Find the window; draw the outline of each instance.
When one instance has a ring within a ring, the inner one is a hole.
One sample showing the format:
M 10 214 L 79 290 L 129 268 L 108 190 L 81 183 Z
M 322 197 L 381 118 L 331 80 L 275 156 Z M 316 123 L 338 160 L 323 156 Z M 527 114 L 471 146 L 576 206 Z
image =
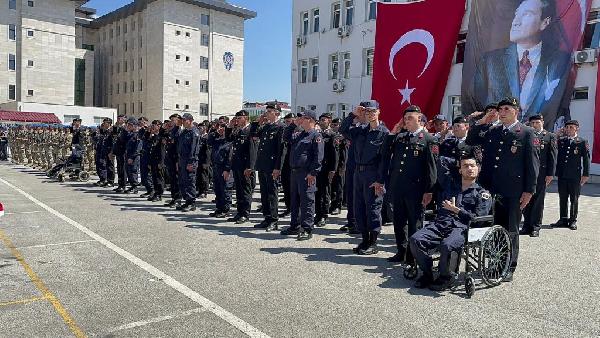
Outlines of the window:
M 176 79 L 175 82 L 176 84 L 180 84 L 180 80 L 178 79 Z
M 349 52 L 347 52 L 342 54 L 343 66 L 343 75 L 344 79 L 349 79 L 350 77 L 351 60 L 351 56 Z
M 465 49 L 466 43 L 467 33 L 460 33 L 458 39 L 457 46 L 454 59 L 454 63 L 456 64 L 460 64 L 464 63 L 464 59 Z
M 342 115 L 340 116 L 345 118 L 349 112 L 349 105 L 344 103 L 339 103 L 338 108 L 338 112 Z
M 143 81 L 141 78 L 139 81 L 139 90 L 140 92 L 143 91 Z
M 306 60 L 300 60 L 299 63 L 300 72 L 299 73 L 299 83 L 305 83 L 307 82 L 308 72 L 308 61 Z
M 175 32 L 176 37 L 177 36 L 181 35 L 181 31 L 177 30 Z
M 339 57 L 337 53 L 336 53 L 329 55 L 329 79 L 338 79 L 339 77 Z
M 111 84 L 109 88 L 109 91 L 110 95 L 113 95 L 113 85 Z
M 188 110 L 189 109 L 189 105 L 185 105 L 184 108 L 184 109 Z
M 28 60 L 27 65 L 27 67 L 33 67 L 34 65 L 34 61 L 32 60 Z
M 583 48 L 596 48 L 600 47 L 600 11 L 591 11 L 589 15 L 589 20 L 587 24 L 584 32 L 583 41 Z
M 461 96 L 449 96 L 449 110 L 453 120 L 457 117 L 462 116 L 461 103 Z
M 140 56 L 139 63 L 139 69 L 142 69 L 143 67 L 143 60 Z
M 10 54 L 8 55 L 9 59 L 8 66 L 8 70 L 12 70 L 15 71 L 16 69 L 16 58 L 14 54 Z
M 27 37 L 34 37 L 34 31 L 32 30 L 27 30 Z
M 201 103 L 199 106 L 199 114 L 203 116 L 208 116 L 208 108 L 209 108 L 208 104 Z
M 127 23 L 125 23 L 123 29 L 123 33 L 126 34 L 128 30 L 128 26 Z
M 365 50 L 364 57 L 364 74 L 368 76 L 372 76 L 373 74 L 374 51 L 374 48 L 370 48 Z
M 124 41 L 124 51 L 127 52 L 128 50 L 128 41 L 126 41 L 128 40 Z
M 128 86 L 127 82 L 123 82 L 123 92 L 126 93 L 128 92 Z
M 121 26 L 117 26 L 116 29 L 116 36 L 120 36 L 120 30 L 121 32 L 120 27 Z
M 126 61 L 124 61 L 124 68 L 123 66 L 124 70 L 124 72 L 125 74 L 128 70 L 128 62 Z
M 99 125 L 101 125 L 103 122 L 105 118 L 106 117 L 101 117 L 95 116 L 93 118 L 94 120 L 94 124 Z
M 191 36 L 190 32 L 186 32 L 185 35 L 187 37 L 191 37 Z
M 34 94 L 34 90 L 29 89 L 27 92 L 27 96 L 33 96 Z
M 319 9 L 315 9 L 312 11 L 313 15 L 313 31 L 314 33 L 318 33 L 320 29 L 320 16 Z
M 376 19 L 377 9 L 377 0 L 368 0 L 368 6 L 367 10 L 368 16 L 368 20 L 374 20 Z
M 82 44 L 82 49 L 93 51 L 94 51 L 95 47 L 94 45 L 84 44 Z
M 110 53 L 111 56 L 115 55 L 114 54 L 114 46 L 111 46 Z
M 175 58 L 176 60 L 180 60 L 181 56 L 180 55 L 176 55 Z
M 9 5 L 9 9 L 14 10 L 16 10 L 16 0 L 10 0 L 8 1 Z
M 354 10 L 354 0 L 346 0 L 345 3 L 346 10 L 345 21 L 345 25 L 351 25 L 353 24 Z
M 16 25 L 12 24 L 9 24 L 9 32 L 8 36 L 9 40 L 14 41 L 16 41 Z
M 337 2 L 337 3 L 332 4 L 332 18 L 331 27 L 332 29 L 336 29 L 340 27 L 341 23 L 341 3 Z
M 143 115 L 143 102 L 140 101 L 139 104 L 139 111 L 140 115 Z
M 135 104 L 133 102 L 130 104 L 131 112 L 133 114 L 135 114 Z
M 11 100 L 16 100 L 16 86 L 14 85 L 9 85 L 8 88 L 8 99 Z
M 135 81 L 131 81 L 131 92 L 134 93 L 135 91 Z
M 209 91 L 209 89 L 208 84 L 209 84 L 208 80 L 201 80 L 200 83 L 200 92 L 204 93 L 208 93 Z
M 114 31 L 111 27 L 110 32 L 109 36 L 111 40 L 113 37 L 113 33 Z
M 117 72 L 119 75 L 120 72 L 120 68 L 121 70 L 120 66 L 120 62 L 117 62 Z
M 204 25 L 208 26 L 210 23 L 210 16 L 206 14 L 201 14 L 201 24 Z
M 331 114 L 333 117 L 333 115 L 337 115 L 337 111 L 336 110 L 337 105 L 335 104 L 327 104 L 327 110 L 326 108 L 327 113 Z
M 203 69 L 209 69 L 209 59 L 206 57 L 201 56 L 200 59 L 200 68 Z
M 201 45 L 204 46 L 208 47 L 210 39 L 208 34 L 202 34 L 201 37 Z
M 127 105 L 125 102 L 123 105 L 123 113 L 126 114 L 127 114 Z
M 302 13 L 301 14 L 302 29 L 301 34 L 303 35 L 307 35 L 308 33 L 310 23 L 309 20 L 309 14 L 308 12 L 304 12 Z
M 186 86 L 189 86 L 190 84 L 190 82 L 186 80 L 185 83 Z
M 112 76 L 114 73 L 114 66 L 112 63 L 110 66 L 110 72 Z
M 577 87 L 579 88 L 574 88 L 572 96 L 572 100 L 588 100 L 588 94 L 589 88 L 587 87 Z
M 132 31 L 135 31 L 136 29 L 136 21 L 134 21 L 136 20 L 132 21 Z
M 143 45 L 143 42 L 142 37 L 139 37 L 139 48 L 141 49 Z
M 72 121 L 80 118 L 80 115 L 64 115 L 64 123 L 67 124 L 74 122 Z
M 33 0 L 29 0 L 27 3 L 28 7 L 34 7 L 34 2 Z
M 190 61 L 190 57 L 188 56 L 186 56 L 186 61 L 190 62 L 188 61 Z
M 120 92 L 120 85 L 121 84 L 117 83 L 116 88 L 116 94 L 119 94 Z
M 315 59 L 310 59 L 311 75 L 311 82 L 316 82 L 318 81 L 319 63 L 319 59 L 317 58 L 313 58 Z
M 180 105 L 178 104 L 175 105 L 176 109 L 180 109 Z

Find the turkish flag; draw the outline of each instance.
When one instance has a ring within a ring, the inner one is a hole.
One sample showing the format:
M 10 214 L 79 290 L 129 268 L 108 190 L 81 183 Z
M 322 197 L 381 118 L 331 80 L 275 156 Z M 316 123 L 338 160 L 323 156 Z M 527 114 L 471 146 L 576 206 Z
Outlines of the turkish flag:
M 390 129 L 403 117 L 403 111 L 410 105 L 418 105 L 429 119 L 439 113 L 457 43 L 462 20 L 465 13 L 465 0 L 426 0 L 417 2 L 403 3 L 378 3 L 376 28 L 372 98 L 380 102 L 381 118 Z

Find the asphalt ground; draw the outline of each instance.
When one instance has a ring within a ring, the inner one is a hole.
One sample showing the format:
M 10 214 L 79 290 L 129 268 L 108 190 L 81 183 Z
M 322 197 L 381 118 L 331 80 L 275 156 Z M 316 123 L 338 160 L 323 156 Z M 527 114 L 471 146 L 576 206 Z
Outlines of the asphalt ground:
M 353 255 L 351 250 L 360 240 L 337 231 L 346 213 L 333 218 L 327 227 L 316 230 L 313 240 L 305 242 L 254 229 L 251 225 L 262 221 L 258 213 L 252 215 L 252 223 L 240 226 L 209 218 L 212 196 L 200 201 L 198 211 L 184 214 L 134 196 L 113 194 L 110 189 L 97 188 L 88 183 L 51 181 L 37 170 L 5 163 L 0 165 L 0 202 L 4 204 L 6 215 L 0 219 L 0 337 L 67 337 L 71 336 L 134 337 L 370 337 L 495 336 L 600 337 L 600 231 L 597 223 L 600 212 L 600 185 L 586 185 L 580 200 L 579 230 L 543 229 L 540 238 L 522 237 L 519 265 L 513 282 L 490 288 L 479 284 L 473 298 L 466 299 L 463 287 L 440 293 L 412 288 L 413 282 L 403 278 L 401 268 L 385 261 L 395 250 L 392 227 L 385 227 L 379 254 L 367 257 Z M 558 197 L 553 184 L 547 197 L 544 224 L 553 223 L 558 217 Z

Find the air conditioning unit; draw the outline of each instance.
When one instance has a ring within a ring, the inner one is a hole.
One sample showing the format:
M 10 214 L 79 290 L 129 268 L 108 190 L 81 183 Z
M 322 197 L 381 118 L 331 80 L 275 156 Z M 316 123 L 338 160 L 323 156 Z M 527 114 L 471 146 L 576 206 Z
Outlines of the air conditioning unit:
M 585 50 L 577 51 L 575 54 L 575 63 L 579 64 L 588 63 L 594 63 L 596 60 L 596 49 L 583 49 Z
M 343 81 L 339 80 L 338 80 L 333 83 L 333 88 L 332 88 L 334 92 L 343 92 L 345 89 L 345 84 Z
M 343 38 L 349 36 L 352 31 L 352 26 L 350 25 L 346 25 L 338 28 L 338 37 Z
M 302 35 L 297 37 L 296 45 L 299 47 L 306 44 L 307 43 L 307 39 L 306 36 Z

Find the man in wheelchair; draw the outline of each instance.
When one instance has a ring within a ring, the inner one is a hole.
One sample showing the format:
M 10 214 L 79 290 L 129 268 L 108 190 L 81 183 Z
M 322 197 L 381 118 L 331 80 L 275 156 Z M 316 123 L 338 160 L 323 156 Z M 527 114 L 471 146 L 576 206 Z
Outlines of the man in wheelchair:
M 57 164 L 49 171 L 47 176 L 52 177 L 56 176 L 60 171 L 66 171 L 70 168 L 80 166 L 83 160 L 84 152 L 84 148 L 80 144 L 76 144 L 72 146 L 72 152 L 70 156 L 62 163 Z
M 450 271 L 450 260 L 452 252 L 460 252 L 465 242 L 468 224 L 476 217 L 489 215 L 492 205 L 491 194 L 477 183 L 480 168 L 474 156 L 469 154 L 461 157 L 459 163 L 459 176 L 454 175 L 449 171 L 443 181 L 436 218 L 410 238 L 410 247 L 419 268 L 422 272 L 422 276 L 416 281 L 415 288 L 429 288 L 433 290 L 440 291 L 450 288 L 454 280 L 454 272 Z M 438 269 L 439 275 L 437 279 L 433 279 L 431 251 L 439 250 L 440 256 Z

